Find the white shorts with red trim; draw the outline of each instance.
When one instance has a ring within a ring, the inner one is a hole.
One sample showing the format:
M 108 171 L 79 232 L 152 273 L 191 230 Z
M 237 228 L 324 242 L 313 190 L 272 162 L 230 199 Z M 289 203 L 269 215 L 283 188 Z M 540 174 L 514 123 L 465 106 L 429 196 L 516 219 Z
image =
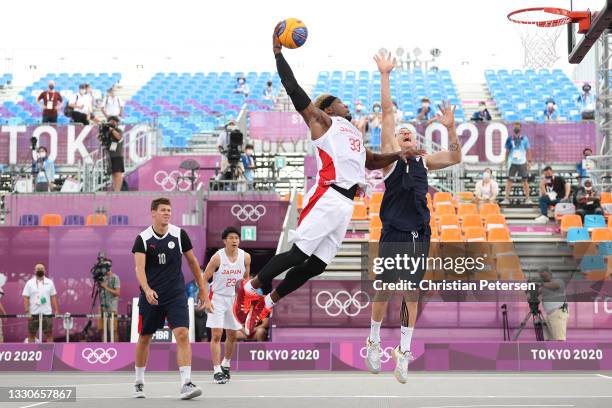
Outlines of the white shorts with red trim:
M 294 244 L 308 256 L 314 255 L 327 264 L 331 263 L 343 241 L 352 216 L 354 202 L 328 186 L 316 186 L 308 194 L 307 202 L 300 215 L 297 230 L 289 232 L 289 242 Z
M 211 299 L 211 302 L 213 306 L 213 312 L 207 314 L 206 328 L 219 328 L 233 330 L 241 330 L 241 325 L 234 316 L 233 310 L 234 296 L 224 296 L 214 293 Z

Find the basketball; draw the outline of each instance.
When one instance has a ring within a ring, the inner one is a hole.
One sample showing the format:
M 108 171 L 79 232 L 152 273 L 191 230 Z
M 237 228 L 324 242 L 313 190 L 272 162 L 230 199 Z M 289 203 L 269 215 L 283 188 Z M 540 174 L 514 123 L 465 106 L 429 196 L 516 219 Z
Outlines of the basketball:
M 308 34 L 307 28 L 301 20 L 294 18 L 288 18 L 280 23 L 276 34 L 283 46 L 287 48 L 294 49 L 302 46 L 306 41 Z

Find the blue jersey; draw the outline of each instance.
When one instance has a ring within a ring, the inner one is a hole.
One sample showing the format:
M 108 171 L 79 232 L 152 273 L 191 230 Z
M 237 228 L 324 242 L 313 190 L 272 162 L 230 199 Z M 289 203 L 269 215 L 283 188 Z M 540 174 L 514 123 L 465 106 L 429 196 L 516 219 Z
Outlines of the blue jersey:
M 192 249 L 191 241 L 185 231 L 175 225 L 169 225 L 168 230 L 165 235 L 161 236 L 154 231 L 152 226 L 140 233 L 136 239 L 132 250 L 133 254 L 137 252 L 146 254 L 145 271 L 148 285 L 158 294 L 158 303 L 163 304 L 179 297 L 185 297 L 185 284 L 182 272 L 182 254 Z
M 427 204 L 426 195 L 428 191 L 428 171 L 423 157 L 409 158 L 408 163 L 401 160 L 396 161 L 391 172 L 387 174 L 384 180 L 386 188 L 381 205 L 380 213 L 383 229 L 390 227 L 402 231 L 419 231 L 428 229 L 430 218 L 430 214 Z

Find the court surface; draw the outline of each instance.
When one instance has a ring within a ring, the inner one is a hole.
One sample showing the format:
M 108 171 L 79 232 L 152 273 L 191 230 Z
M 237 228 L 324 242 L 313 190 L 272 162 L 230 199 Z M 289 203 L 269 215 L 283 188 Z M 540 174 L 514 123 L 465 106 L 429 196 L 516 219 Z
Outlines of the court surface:
M 32 407 L 110 408 L 197 406 L 216 407 L 306 407 L 310 408 L 343 407 L 476 408 L 495 407 L 505 408 L 606 407 L 612 407 L 612 372 L 521 373 L 479 372 L 411 373 L 408 384 L 400 385 L 390 373 L 373 374 L 348 372 L 264 372 L 234 373 L 230 383 L 222 385 L 213 384 L 211 373 L 197 372 L 192 380 L 204 390 L 203 396 L 191 401 L 178 400 L 178 373 L 147 373 L 145 378 L 147 399 L 131 399 L 133 373 L 116 373 L 53 373 L 49 374 L 27 373 L 6 373 L 0 375 L 0 386 L 51 385 L 77 386 L 77 402 L 19 403 L 0 403 L 0 407 Z

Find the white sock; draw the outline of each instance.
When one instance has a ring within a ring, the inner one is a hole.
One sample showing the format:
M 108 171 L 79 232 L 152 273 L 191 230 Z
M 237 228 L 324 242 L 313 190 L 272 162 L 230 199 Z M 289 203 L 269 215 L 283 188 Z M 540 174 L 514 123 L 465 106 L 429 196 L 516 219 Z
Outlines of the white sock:
M 413 334 L 414 328 L 410 327 L 401 326 L 401 333 L 400 350 L 401 352 L 405 352 L 410 350 L 412 336 Z
M 247 281 L 244 287 L 245 291 L 250 292 L 248 293 L 254 294 L 258 291 L 253 287 L 251 281 L 253 280 L 248 280 L 250 281 Z
M 269 294 L 267 295 L 266 295 L 264 300 L 265 302 L 265 306 L 268 308 L 272 308 L 275 304 L 275 303 L 271 298 L 270 294 Z
M 230 360 L 225 358 L 223 358 L 223 362 L 222 360 L 221 366 L 228 368 L 230 368 Z
M 178 368 L 180 369 L 179 370 L 182 384 L 185 384 L 191 380 L 191 366 L 182 366 Z
M 221 367 L 220 365 L 215 365 L 213 366 L 214 370 L 214 373 L 220 373 L 222 372 Z
M 137 383 L 144 384 L 144 379 L 145 367 L 135 367 L 135 382 Z
M 382 321 L 378 322 L 371 320 L 371 324 L 370 337 L 369 335 L 370 341 L 371 341 L 375 343 L 380 343 L 380 330 L 382 323 Z

